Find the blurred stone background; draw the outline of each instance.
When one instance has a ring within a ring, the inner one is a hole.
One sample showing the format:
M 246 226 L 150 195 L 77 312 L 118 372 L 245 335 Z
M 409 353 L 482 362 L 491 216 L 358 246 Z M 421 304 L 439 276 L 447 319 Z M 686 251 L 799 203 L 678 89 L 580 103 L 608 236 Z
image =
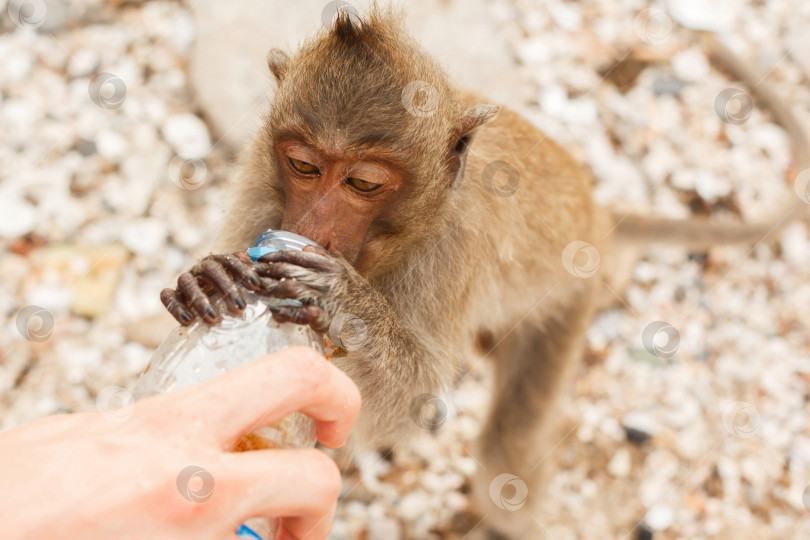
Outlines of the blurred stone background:
M 9 428 L 42 415 L 107 407 L 96 398 L 106 386 L 130 386 L 173 323 L 163 312 L 157 293 L 210 249 L 225 213 L 222 185 L 274 90 L 263 59 L 269 47 L 292 48 L 320 28 L 326 1 L 240 1 L 0 0 L 0 428 Z M 663 246 L 648 249 L 618 307 L 600 315 L 589 332 L 588 352 L 561 422 L 560 443 L 548 452 L 558 466 L 538 520 L 549 539 L 655 538 L 797 539 L 810 537 L 810 434 L 810 343 L 810 244 L 806 218 L 757 246 L 719 247 L 703 254 Z M 739 124 L 724 122 L 713 109 L 717 94 L 736 85 L 710 68 L 690 29 L 712 30 L 764 73 L 810 127 L 810 4 L 785 0 L 696 1 L 416 0 L 404 2 L 410 29 L 459 81 L 524 114 L 593 169 L 598 200 L 669 217 L 696 215 L 751 219 L 768 213 L 798 176 L 784 133 L 756 108 Z M 358 456 L 356 469 L 349 471 L 331 539 L 459 539 L 479 520 L 467 497 L 475 462 L 469 452 L 487 403 L 487 363 L 470 356 L 456 386 L 441 397 L 447 410 L 437 428 L 384 456 L 375 452 Z M 672 355 L 651 355 L 641 340 L 645 329 L 660 320 L 677 330 L 678 350 Z

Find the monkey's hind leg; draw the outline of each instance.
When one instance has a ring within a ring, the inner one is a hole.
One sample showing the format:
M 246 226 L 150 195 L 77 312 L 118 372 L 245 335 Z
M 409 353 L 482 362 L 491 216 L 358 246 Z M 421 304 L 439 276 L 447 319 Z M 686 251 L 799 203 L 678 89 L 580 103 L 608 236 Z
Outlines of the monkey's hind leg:
M 550 461 L 549 457 L 558 441 L 554 439 L 559 398 L 567 392 L 570 380 L 582 354 L 584 333 L 590 321 L 592 309 L 587 302 L 570 302 L 569 307 L 555 308 L 553 317 L 541 322 L 526 320 L 506 336 L 490 354 L 495 360 L 494 394 L 490 410 L 478 443 L 480 463 L 473 486 L 475 499 L 485 518 L 488 529 L 515 540 L 541 537 L 533 512 L 537 508 L 542 496 L 544 477 Z

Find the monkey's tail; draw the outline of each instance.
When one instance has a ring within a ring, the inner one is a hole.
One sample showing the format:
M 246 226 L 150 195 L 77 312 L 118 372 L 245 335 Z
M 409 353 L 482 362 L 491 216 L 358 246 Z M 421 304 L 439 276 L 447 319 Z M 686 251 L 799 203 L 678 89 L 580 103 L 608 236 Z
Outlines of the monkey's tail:
M 778 211 L 764 220 L 752 223 L 719 223 L 704 219 L 661 219 L 612 211 L 616 234 L 624 241 L 636 243 L 666 242 L 686 245 L 695 248 L 705 248 L 718 244 L 741 243 L 755 243 L 772 234 L 776 233 L 789 223 L 803 214 L 808 206 L 791 190 L 786 193 Z M 712 65 L 742 82 L 752 94 L 756 104 L 770 112 L 776 122 L 787 132 L 793 148 L 795 165 L 799 173 L 810 169 L 810 138 L 784 99 L 774 92 L 771 86 L 763 82 L 765 77 L 749 66 L 722 44 L 712 34 L 704 33 L 702 39 Z

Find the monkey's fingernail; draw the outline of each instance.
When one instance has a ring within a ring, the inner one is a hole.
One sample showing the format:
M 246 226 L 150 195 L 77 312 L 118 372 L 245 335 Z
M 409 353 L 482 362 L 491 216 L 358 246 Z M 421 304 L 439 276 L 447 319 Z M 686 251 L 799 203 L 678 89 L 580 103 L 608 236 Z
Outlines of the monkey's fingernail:
M 182 312 L 180 315 L 181 322 L 186 323 L 188 323 L 192 321 L 192 319 L 191 315 L 187 312 Z
M 235 302 L 238 308 L 240 309 L 244 309 L 246 304 L 245 305 L 245 301 L 240 297 L 235 298 Z
M 261 286 L 260 285 L 260 280 L 255 276 L 251 275 L 250 277 L 249 275 L 248 281 L 253 285 L 257 287 Z
M 216 311 L 213 308 L 209 307 L 206 310 L 206 316 L 210 319 L 215 320 L 217 319 L 217 315 Z

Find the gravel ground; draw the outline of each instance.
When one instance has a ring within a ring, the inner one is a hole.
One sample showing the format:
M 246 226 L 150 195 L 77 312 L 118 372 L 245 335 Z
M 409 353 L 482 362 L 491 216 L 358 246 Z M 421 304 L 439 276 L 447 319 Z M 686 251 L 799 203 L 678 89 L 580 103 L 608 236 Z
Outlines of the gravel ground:
M 223 218 L 222 182 L 232 171 L 234 154 L 211 126 L 216 111 L 199 106 L 189 73 L 196 22 L 186 3 L 83 0 L 29 2 L 21 20 L 17 2 L 0 1 L 0 318 L 0 428 L 8 428 L 50 413 L 95 409 L 102 388 L 131 385 L 171 323 L 163 312 L 157 293 L 208 250 Z M 810 424 L 806 416 L 810 394 L 810 244 L 806 218 L 756 246 L 719 247 L 702 254 L 664 246 L 647 249 L 617 307 L 598 316 L 589 332 L 586 357 L 561 421 L 560 443 L 548 453 L 558 466 L 537 519 L 550 539 L 654 538 L 797 539 L 810 537 L 810 470 Z M 509 103 L 592 167 L 599 201 L 675 218 L 695 214 L 752 219 L 767 214 L 798 177 L 784 133 L 756 108 L 738 124 L 723 122 L 713 108 L 717 94 L 735 84 L 711 69 L 686 26 L 722 32 L 729 44 L 761 69 L 810 126 L 809 5 L 785 0 L 713 2 L 710 9 L 695 0 L 649 4 L 628 0 L 590 2 L 484 1 L 482 19 L 508 46 L 508 60 L 530 89 L 528 98 Z M 485 361 L 470 356 L 456 386 L 436 402 L 448 411 L 440 426 L 385 454 L 362 454 L 346 475 L 344 495 L 331 539 L 459 539 L 480 519 L 468 505 L 469 479 L 476 464 L 469 452 L 486 406 L 489 375 Z M 672 327 L 676 352 L 650 353 L 641 338 L 656 320 Z M 460 5 L 462 0 L 444 0 L 440 6 Z

